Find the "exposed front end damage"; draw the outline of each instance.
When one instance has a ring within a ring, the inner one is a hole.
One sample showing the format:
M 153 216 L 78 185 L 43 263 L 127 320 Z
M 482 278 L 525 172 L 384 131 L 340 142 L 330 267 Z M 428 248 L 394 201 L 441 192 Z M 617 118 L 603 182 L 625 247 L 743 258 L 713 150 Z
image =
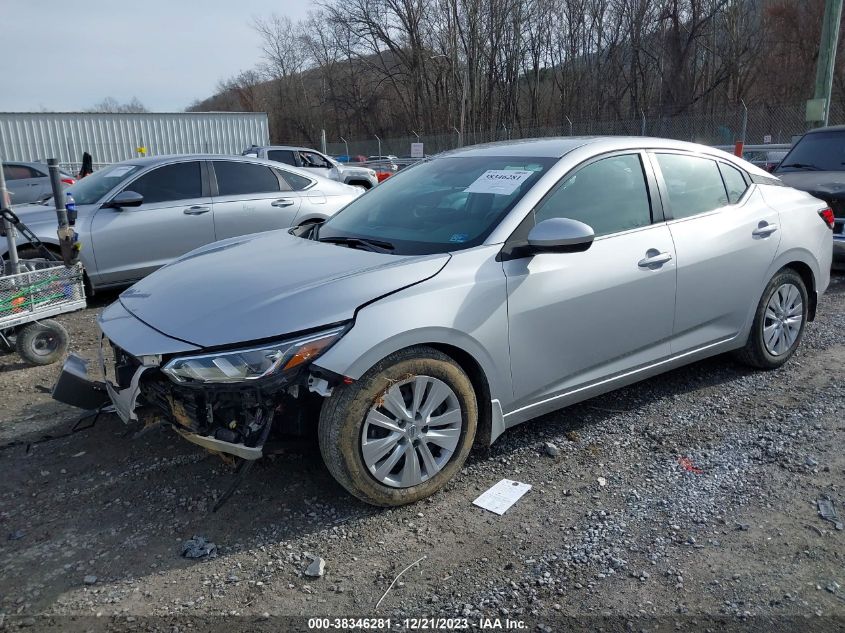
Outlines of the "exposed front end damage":
M 224 384 L 177 384 L 161 370 L 168 360 L 159 356 L 136 358 L 103 337 L 99 362 L 102 380 L 93 380 L 87 374 L 86 364 L 78 357 L 70 356 L 53 392 L 55 399 L 79 406 L 80 402 L 95 402 L 111 405 L 124 422 L 139 420 L 146 423 L 159 422 L 169 425 L 184 438 L 212 452 L 226 454 L 252 461 L 278 449 L 285 441 L 307 434 L 315 422 L 323 396 L 330 395 L 335 376 L 314 376 L 305 362 L 294 371 L 283 372 L 254 383 Z M 86 388 L 98 397 L 80 401 L 80 396 Z

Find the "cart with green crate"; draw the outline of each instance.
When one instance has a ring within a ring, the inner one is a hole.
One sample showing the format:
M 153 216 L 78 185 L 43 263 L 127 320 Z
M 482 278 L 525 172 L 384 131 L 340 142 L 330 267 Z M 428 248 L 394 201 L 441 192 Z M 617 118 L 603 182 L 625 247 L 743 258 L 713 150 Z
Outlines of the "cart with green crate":
M 65 329 L 50 317 L 80 309 L 86 306 L 82 266 L 78 263 L 68 268 L 61 262 L 43 260 L 22 260 L 19 265 L 23 272 L 0 276 L 0 342 L 9 350 L 16 350 L 23 359 L 34 364 L 45 365 L 59 360 L 67 350 L 68 335 Z
M 67 331 L 51 317 L 81 309 L 86 307 L 83 266 L 80 262 L 78 236 L 73 227 L 76 219 L 75 204 L 72 208 L 63 199 L 57 159 L 48 159 L 48 164 L 57 214 L 59 244 L 61 252 L 61 259 L 41 242 L 9 206 L 2 169 L 0 169 L 0 234 L 5 236 L 8 248 L 5 261 L 0 258 L 0 346 L 10 351 L 16 350 L 24 360 L 37 365 L 46 365 L 61 359 L 67 350 L 69 339 Z M 42 253 L 43 259 L 19 260 L 17 249 L 17 234 L 22 236 L 24 243 Z M 70 194 L 66 197 L 72 202 Z

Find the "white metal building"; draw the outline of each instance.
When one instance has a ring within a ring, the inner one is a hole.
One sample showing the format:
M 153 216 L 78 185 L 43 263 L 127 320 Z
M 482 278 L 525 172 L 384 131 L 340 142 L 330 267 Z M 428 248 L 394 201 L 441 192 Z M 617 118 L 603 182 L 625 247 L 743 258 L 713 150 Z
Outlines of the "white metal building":
M 56 157 L 63 165 L 78 166 L 81 162 L 83 152 L 89 152 L 96 166 L 145 155 L 194 153 L 239 154 L 250 144 L 265 145 L 269 143 L 268 119 L 266 113 L 214 112 L 186 112 L 182 113 L 0 113 L 0 160 L 36 161 Z

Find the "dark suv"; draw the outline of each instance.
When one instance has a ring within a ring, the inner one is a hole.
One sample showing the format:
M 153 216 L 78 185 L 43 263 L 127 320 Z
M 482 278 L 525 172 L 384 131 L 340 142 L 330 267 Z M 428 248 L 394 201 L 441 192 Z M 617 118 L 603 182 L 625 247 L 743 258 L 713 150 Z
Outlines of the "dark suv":
M 833 252 L 834 262 L 841 264 L 845 261 L 845 125 L 815 129 L 806 133 L 792 148 L 773 173 L 789 186 L 805 191 L 829 204 L 835 215 Z

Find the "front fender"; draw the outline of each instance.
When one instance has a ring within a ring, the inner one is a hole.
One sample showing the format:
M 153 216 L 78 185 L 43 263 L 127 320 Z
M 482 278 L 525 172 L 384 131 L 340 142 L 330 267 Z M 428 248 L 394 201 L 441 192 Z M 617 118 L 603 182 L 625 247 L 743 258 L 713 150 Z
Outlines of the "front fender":
M 498 400 L 505 406 L 513 400 L 508 343 L 507 300 L 504 274 L 500 263 L 495 261 L 498 245 L 455 253 L 443 269 L 433 277 L 360 308 L 355 315 L 354 325 L 347 334 L 315 362 L 315 366 L 356 380 L 379 361 L 394 352 L 415 345 L 445 345 L 458 348 L 473 358 L 484 373 L 493 399 Z

